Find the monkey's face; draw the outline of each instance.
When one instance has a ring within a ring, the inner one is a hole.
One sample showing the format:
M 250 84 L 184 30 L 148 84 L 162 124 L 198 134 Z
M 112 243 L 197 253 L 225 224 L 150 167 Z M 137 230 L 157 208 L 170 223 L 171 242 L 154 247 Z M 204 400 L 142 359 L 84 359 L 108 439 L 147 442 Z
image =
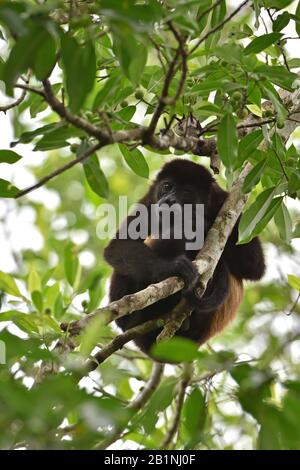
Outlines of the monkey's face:
M 171 179 L 166 179 L 159 182 L 156 188 L 155 201 L 158 205 L 167 204 L 165 205 L 171 206 L 175 204 L 179 204 L 182 207 L 187 204 L 204 204 L 204 198 L 200 194 L 196 187 L 190 184 L 179 183 Z
M 206 226 L 204 215 L 204 198 L 199 190 L 196 186 L 182 182 L 178 182 L 173 179 L 169 178 L 158 182 L 155 189 L 154 200 L 156 208 L 156 219 L 159 221 L 158 226 L 158 239 L 165 239 L 168 234 L 170 239 L 173 239 L 185 241 L 195 239 L 196 233 L 205 232 Z

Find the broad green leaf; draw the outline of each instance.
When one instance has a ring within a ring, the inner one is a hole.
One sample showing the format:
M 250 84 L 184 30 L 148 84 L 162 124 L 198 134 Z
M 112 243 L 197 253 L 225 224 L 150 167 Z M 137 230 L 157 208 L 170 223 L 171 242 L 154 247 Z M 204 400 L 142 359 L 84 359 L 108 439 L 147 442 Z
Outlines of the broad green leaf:
M 222 2 L 216 5 L 212 12 L 211 19 L 210 28 L 212 29 L 219 25 L 225 17 L 227 9 L 225 0 L 222 1 Z M 219 39 L 221 35 L 219 30 L 217 30 L 217 31 L 209 36 L 205 42 L 205 49 L 209 49 L 215 46 L 219 40 Z
M 174 337 L 167 341 L 158 343 L 153 346 L 151 353 L 157 358 L 164 361 L 177 362 L 190 361 L 198 357 L 198 348 L 197 344 L 190 340 L 185 338 L 179 337 Z
M 122 28 L 114 28 L 113 33 L 113 49 L 119 60 L 122 69 L 125 76 L 135 85 L 139 84 L 142 73 L 147 61 L 147 48 L 133 35 L 127 30 L 122 30 Z
M 257 130 L 255 131 L 250 133 L 241 139 L 238 145 L 238 161 L 240 165 L 241 166 L 243 162 L 249 158 L 254 151 L 258 148 L 260 144 L 263 140 L 263 134 L 261 130 Z
M 19 191 L 19 189 L 10 183 L 10 182 L 0 178 L 0 197 L 7 198 L 14 198 Z
M 136 29 L 137 31 L 141 31 L 141 28 L 148 30 L 149 26 L 147 23 L 151 24 L 161 19 L 163 12 L 162 7 L 157 0 L 151 0 L 146 2 L 136 3 L 138 2 L 127 1 L 121 2 L 118 0 L 101 0 L 101 9 L 103 14 L 112 20 L 121 20 L 123 24 L 126 23 L 132 28 Z
M 255 165 L 245 179 L 242 190 L 246 193 L 251 191 L 253 187 L 257 185 L 263 173 L 266 166 L 267 160 L 267 158 L 262 159 L 257 165 Z
M 101 197 L 106 198 L 109 192 L 109 188 L 107 180 L 101 168 L 100 169 L 99 161 L 97 155 L 92 155 L 83 163 L 83 167 L 86 178 L 89 185 L 93 192 L 94 192 Z
M 286 11 L 281 14 L 277 16 L 273 23 L 273 31 L 278 32 L 285 28 L 288 24 L 290 20 L 290 16 L 288 12 Z
M 245 48 L 244 53 L 246 55 L 252 54 L 256 54 L 262 51 L 279 40 L 282 36 L 281 33 L 277 32 L 273 32 L 273 33 L 266 34 L 255 38 L 256 39 L 252 40 L 250 44 Z
M 54 39 L 49 32 L 45 37 L 42 44 L 38 49 L 34 59 L 33 68 L 36 76 L 39 80 L 43 80 L 49 76 L 55 64 L 56 60 L 56 44 Z
M 293 69 L 294 68 L 299 68 L 300 66 L 300 59 L 298 58 L 291 58 L 293 59 L 289 59 L 288 62 L 289 68 Z
M 239 225 L 239 244 L 250 242 L 249 241 L 253 238 L 260 233 L 270 220 L 273 216 L 281 203 L 282 197 L 273 198 L 276 193 L 276 187 L 272 187 L 264 191 L 259 195 L 255 201 L 244 213 L 241 218 Z
M 263 3 L 265 7 L 270 8 L 281 9 L 285 8 L 293 2 L 293 0 L 264 0 Z
M 64 147 L 69 145 L 68 139 L 76 137 L 82 137 L 85 135 L 83 131 L 73 126 L 67 125 L 60 125 L 48 130 L 43 133 L 43 137 L 38 141 L 34 148 L 35 151 L 41 150 L 43 151 L 55 149 Z
M 1 271 L 0 272 L 0 290 L 1 290 L 8 294 L 18 297 L 22 297 L 22 294 L 21 294 L 17 285 L 13 277 L 10 275 Z
M 289 91 L 293 90 L 292 84 L 299 76 L 295 73 L 289 72 L 285 67 L 281 66 L 275 66 L 261 65 L 255 68 L 255 72 L 266 78 L 275 84 Z
M 218 152 L 222 161 L 225 166 L 229 168 L 233 168 L 238 156 L 238 137 L 235 120 L 232 114 L 226 114 L 221 120 L 218 130 L 217 142 L 217 146 Z
M 300 189 L 300 171 L 293 171 L 293 172 L 289 178 L 288 187 L 289 194 L 293 194 L 294 193 Z
M 7 163 L 12 164 L 16 162 L 22 158 L 20 155 L 13 151 L 9 150 L 0 150 L 0 163 Z
M 34 24 L 26 35 L 20 37 L 12 48 L 4 69 L 4 79 L 6 86 L 6 90 L 9 95 L 13 95 L 13 87 L 20 75 L 27 70 L 30 66 L 34 66 L 34 62 L 39 50 L 47 39 L 49 37 L 49 33 L 43 24 Z
M 61 39 L 61 47 L 62 59 L 64 67 L 66 86 L 69 99 L 69 104 L 71 111 L 76 112 L 81 110 L 89 93 L 92 91 L 96 76 L 96 60 L 94 43 L 93 45 L 90 41 L 80 45 L 75 38 L 68 35 L 69 34 L 64 34 Z
M 159 417 L 159 413 L 167 408 L 173 400 L 175 392 L 175 388 L 178 380 L 174 380 L 174 377 L 170 377 L 165 379 L 154 392 L 148 403 L 142 413 L 142 415 L 138 421 L 138 424 L 141 424 L 147 433 L 151 433 L 155 428 L 155 426 Z
M 282 202 L 274 217 L 274 220 L 278 229 L 280 237 L 283 241 L 288 242 L 291 240 L 292 236 L 292 221 L 288 210 L 286 206 L 283 201 Z
M 141 151 L 136 148 L 132 150 L 129 150 L 127 146 L 124 144 L 119 144 L 119 147 L 122 154 L 129 167 L 138 175 L 142 177 L 147 178 L 149 177 L 149 168 L 144 156 Z
M 31 298 L 33 303 L 39 312 L 42 312 L 43 308 L 43 297 L 41 292 L 37 290 L 31 292 Z
M 94 100 L 93 106 L 93 110 L 95 110 L 103 106 L 111 96 L 114 96 L 116 92 L 120 85 L 121 80 L 122 78 L 118 70 L 117 72 L 112 72 L 112 73 L 108 79 L 106 79 L 104 84 L 97 94 Z
M 185 401 L 183 409 L 183 422 L 186 429 L 191 438 L 195 438 L 196 436 L 200 434 L 203 429 L 205 424 L 206 414 L 206 410 L 205 399 L 202 393 L 198 388 L 194 388 L 192 392 Z
M 294 275 L 290 274 L 288 274 L 288 284 L 294 289 L 300 291 L 300 278 Z
M 13 35 L 23 35 L 27 32 L 27 28 L 24 22 L 24 18 L 22 18 L 24 11 L 24 5 L 16 2 L 6 1 L 2 0 L 0 6 L 0 19 L 1 23 L 7 27 Z
M 70 242 L 69 242 L 66 247 L 64 253 L 64 266 L 66 277 L 70 285 L 73 286 L 75 282 L 77 274 L 79 268 L 79 264 L 77 252 L 76 247 Z

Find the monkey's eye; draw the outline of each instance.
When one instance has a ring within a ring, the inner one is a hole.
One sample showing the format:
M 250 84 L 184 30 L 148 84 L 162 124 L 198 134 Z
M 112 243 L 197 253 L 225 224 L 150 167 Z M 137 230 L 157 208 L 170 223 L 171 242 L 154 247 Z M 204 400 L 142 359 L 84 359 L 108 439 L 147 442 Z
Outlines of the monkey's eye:
M 172 187 L 173 187 L 171 183 L 169 182 L 164 182 L 162 185 L 161 189 L 161 193 L 164 194 L 169 192 L 170 190 L 171 192 Z

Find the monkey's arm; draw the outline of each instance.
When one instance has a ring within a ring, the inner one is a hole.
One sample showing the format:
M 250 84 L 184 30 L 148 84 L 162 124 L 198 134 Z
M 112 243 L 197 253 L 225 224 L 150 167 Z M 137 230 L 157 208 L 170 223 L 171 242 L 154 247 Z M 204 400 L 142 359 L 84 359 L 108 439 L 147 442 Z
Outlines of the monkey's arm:
M 113 239 L 105 250 L 104 255 L 105 260 L 119 273 L 123 275 L 139 281 L 158 282 L 172 276 L 180 276 L 184 280 L 186 287 L 186 292 L 194 289 L 199 277 L 198 273 L 191 261 L 184 256 L 179 256 L 171 260 L 160 257 L 141 240 L 121 239 Z
M 265 269 L 264 255 L 260 241 L 258 237 L 256 237 L 246 244 L 241 245 L 237 245 L 238 235 L 238 227 L 240 219 L 239 218 L 227 243 L 225 248 L 224 255 L 227 263 L 232 274 L 239 279 L 258 280 L 264 275 Z

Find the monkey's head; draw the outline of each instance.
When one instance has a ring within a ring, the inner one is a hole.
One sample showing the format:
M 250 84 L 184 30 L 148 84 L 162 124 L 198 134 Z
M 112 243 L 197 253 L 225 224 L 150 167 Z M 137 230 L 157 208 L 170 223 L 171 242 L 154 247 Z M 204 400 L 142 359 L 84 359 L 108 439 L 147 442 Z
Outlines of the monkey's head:
M 172 252 L 183 251 L 187 241 L 204 239 L 200 234 L 205 234 L 209 227 L 209 223 L 206 217 L 206 211 L 208 214 L 209 203 L 211 196 L 211 190 L 214 180 L 210 173 L 202 166 L 191 161 L 182 159 L 175 159 L 163 166 L 152 186 L 150 190 L 150 199 L 157 209 L 154 217 L 157 221 L 157 230 L 151 233 L 151 246 L 163 251 L 167 249 L 169 250 L 172 242 Z
M 158 174 L 153 186 L 153 198 L 154 202 L 160 205 L 165 204 L 169 205 L 178 204 L 182 206 L 185 204 L 206 204 L 209 199 L 211 186 L 214 182 L 214 179 L 206 168 L 189 160 L 180 159 L 176 159 L 166 163 Z

